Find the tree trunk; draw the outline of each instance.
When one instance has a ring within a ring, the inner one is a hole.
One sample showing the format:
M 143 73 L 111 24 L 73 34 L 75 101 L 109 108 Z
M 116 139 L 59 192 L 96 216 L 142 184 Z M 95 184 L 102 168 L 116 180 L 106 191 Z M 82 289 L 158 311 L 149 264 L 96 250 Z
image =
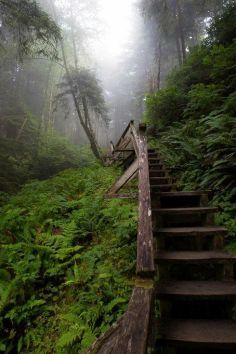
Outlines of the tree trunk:
M 72 1 L 70 1 L 70 12 L 71 20 L 72 42 L 73 47 L 74 61 L 75 67 L 77 71 L 78 69 L 78 60 L 77 49 L 75 37 L 75 30 L 74 21 L 73 8 Z
M 176 41 L 176 46 L 178 58 L 179 64 L 181 66 L 183 62 L 182 59 L 181 50 L 179 40 L 178 34 L 176 33 L 175 37 Z
M 183 23 L 183 19 L 181 7 L 179 1 L 180 0 L 176 0 L 177 12 L 178 28 L 179 36 L 181 44 L 182 54 L 183 61 L 185 61 L 186 57 L 186 48 L 184 32 Z
M 84 120 L 78 103 L 77 98 L 73 89 L 73 84 L 70 73 L 67 63 L 65 53 L 64 44 L 62 40 L 60 41 L 62 52 L 63 60 L 66 72 L 68 83 L 70 87 L 72 96 L 74 103 L 79 119 L 80 123 L 86 134 L 90 143 L 91 148 L 94 155 L 97 159 L 102 160 L 102 158 L 100 152 L 98 148 L 98 145 L 96 141 L 93 133 L 86 124 Z
M 86 124 L 81 111 L 80 108 L 76 95 L 73 88 L 73 82 L 71 77 L 69 68 L 67 62 L 64 45 L 63 39 L 61 39 L 60 42 L 61 49 L 62 53 L 62 57 L 67 78 L 68 84 L 70 88 L 71 93 L 75 107 L 76 111 L 78 115 L 79 121 L 90 143 L 91 149 L 95 157 L 100 160 L 103 161 L 94 135 L 92 130 L 90 130 L 88 126 Z M 53 0 L 51 3 L 55 19 L 57 17 L 56 14 L 55 6 Z M 77 58 L 77 54 L 75 50 L 75 64 L 77 60 L 77 64 L 78 63 Z M 78 124 L 78 120 L 76 120 L 77 128 L 79 128 Z
M 157 89 L 159 92 L 161 85 L 161 69 L 162 53 L 162 44 L 160 40 L 159 45 L 159 53 L 158 66 L 157 81 Z

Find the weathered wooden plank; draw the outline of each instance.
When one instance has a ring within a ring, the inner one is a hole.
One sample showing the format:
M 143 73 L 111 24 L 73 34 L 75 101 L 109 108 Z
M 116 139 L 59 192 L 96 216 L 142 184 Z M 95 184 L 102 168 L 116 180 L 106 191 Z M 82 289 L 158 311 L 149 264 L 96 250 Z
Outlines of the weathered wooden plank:
M 116 147 L 118 147 L 123 140 L 128 134 L 129 133 L 131 124 L 133 124 L 134 121 L 132 119 L 126 128 L 118 142 L 117 141 Z
M 116 194 L 120 189 L 137 175 L 139 164 L 137 158 L 132 164 L 125 172 L 116 182 L 111 188 L 108 192 L 108 196 L 112 194 Z
M 133 122 L 130 123 L 131 137 L 132 141 L 137 158 L 139 155 L 138 137 L 138 135 Z
M 110 143 L 111 153 L 113 154 L 114 153 L 115 147 L 112 141 Z
M 120 144 L 116 146 L 113 152 L 113 158 L 116 160 L 123 159 L 125 158 L 124 155 L 129 153 L 129 151 L 125 151 L 125 150 L 129 150 L 129 147 L 132 148 L 132 141 L 130 136 L 126 136 L 120 143 Z M 132 150 L 133 152 L 133 149 Z
M 148 154 L 147 143 L 145 135 L 145 129 L 140 129 L 140 132 L 137 143 L 139 150 L 139 214 L 138 238 L 137 243 L 137 262 L 136 271 L 138 275 L 146 275 L 148 276 L 155 271 L 154 256 L 153 238 L 152 223 L 152 216 L 151 199 L 150 186 L 149 173 Z
M 151 311 L 154 290 L 153 289 L 153 283 L 150 281 L 147 287 L 136 287 L 134 290 L 128 306 L 127 312 L 122 316 L 120 320 L 113 325 L 109 330 L 94 343 L 92 347 L 87 350 L 84 354 L 146 354 L 147 341 L 148 337 L 149 326 Z

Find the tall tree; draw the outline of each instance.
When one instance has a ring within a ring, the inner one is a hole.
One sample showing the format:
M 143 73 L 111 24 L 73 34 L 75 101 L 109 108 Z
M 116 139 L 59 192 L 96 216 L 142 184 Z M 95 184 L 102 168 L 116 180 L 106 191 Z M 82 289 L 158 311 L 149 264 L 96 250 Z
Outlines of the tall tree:
M 41 9 L 35 0 L 0 0 L 0 17 L 1 21 L 0 38 L 1 38 L 0 43 L 2 48 L 6 47 L 10 36 L 17 46 L 18 54 L 21 56 L 31 54 L 43 55 L 53 57 L 57 57 L 57 43 L 60 38 L 60 30 L 54 21 L 50 18 L 48 14 Z
M 83 69 L 84 65 L 81 64 L 78 52 L 79 45 L 77 44 L 78 38 L 78 34 L 81 34 L 81 28 L 74 13 L 72 1 L 69 1 L 66 5 L 69 15 L 69 23 L 68 21 L 67 14 L 64 19 L 65 23 L 68 23 L 67 28 L 67 33 L 64 32 L 64 38 L 60 40 L 61 51 L 65 72 L 64 79 L 67 81 L 62 83 L 62 87 L 67 85 L 67 91 L 58 97 L 62 97 L 66 93 L 71 95 L 77 116 L 76 125 L 78 131 L 81 127 L 86 135 L 91 147 L 92 152 L 96 158 L 102 160 L 102 158 L 98 142 L 96 137 L 94 119 L 91 118 L 94 113 L 95 120 L 100 120 L 107 123 L 107 111 L 105 107 L 105 102 L 103 96 L 102 90 L 96 78 L 89 70 Z M 55 18 L 58 19 L 57 9 L 53 1 L 51 2 Z M 91 5 L 83 2 L 82 11 L 84 6 Z M 80 46 L 80 52 L 81 50 L 81 44 Z

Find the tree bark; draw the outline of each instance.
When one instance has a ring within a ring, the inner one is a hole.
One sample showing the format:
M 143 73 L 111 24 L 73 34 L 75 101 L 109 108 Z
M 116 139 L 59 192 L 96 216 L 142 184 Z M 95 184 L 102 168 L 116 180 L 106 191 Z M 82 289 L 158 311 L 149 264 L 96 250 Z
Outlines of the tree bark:
M 175 37 L 176 41 L 176 46 L 178 58 L 179 64 L 181 66 L 183 62 L 182 59 L 181 50 L 179 40 L 178 34 L 176 33 Z
M 157 81 L 157 89 L 159 92 L 161 85 L 161 69 L 162 53 L 162 44 L 160 40 L 159 45 L 159 53 L 158 66 Z
M 70 1 L 70 12 L 71 20 L 72 42 L 73 47 L 74 61 L 75 67 L 77 71 L 78 69 L 78 60 L 77 49 L 75 37 L 75 32 L 74 19 L 73 10 L 72 1 Z
M 90 143 L 91 149 L 95 157 L 96 158 L 102 161 L 102 157 L 92 129 L 91 129 L 87 126 L 84 118 L 81 111 L 75 92 L 74 93 L 73 83 L 68 65 L 65 51 L 63 39 L 61 39 L 60 42 L 61 49 L 62 53 L 62 57 L 67 78 L 68 85 L 69 85 L 72 97 L 76 111 L 77 112 L 79 121 Z M 51 3 L 54 14 L 55 19 L 56 17 L 56 12 L 53 0 Z M 77 58 L 77 53 L 75 50 L 75 56 L 76 56 L 75 60 L 75 64 L 78 63 Z M 78 120 L 76 120 L 77 128 L 79 128 L 78 124 Z
M 179 36 L 181 44 L 182 54 L 183 61 L 185 61 L 186 57 L 186 46 L 184 33 L 183 22 L 182 10 L 180 4 L 179 0 L 176 0 L 177 15 L 178 27 Z
M 100 152 L 98 148 L 98 145 L 96 141 L 93 133 L 86 124 L 79 106 L 79 103 L 76 96 L 73 88 L 73 84 L 70 73 L 67 63 L 63 41 L 61 40 L 60 45 L 61 43 L 62 55 L 64 64 L 66 72 L 68 83 L 70 87 L 72 96 L 74 103 L 79 119 L 81 125 L 85 132 L 90 143 L 91 149 L 94 155 L 97 159 L 102 160 L 102 158 Z

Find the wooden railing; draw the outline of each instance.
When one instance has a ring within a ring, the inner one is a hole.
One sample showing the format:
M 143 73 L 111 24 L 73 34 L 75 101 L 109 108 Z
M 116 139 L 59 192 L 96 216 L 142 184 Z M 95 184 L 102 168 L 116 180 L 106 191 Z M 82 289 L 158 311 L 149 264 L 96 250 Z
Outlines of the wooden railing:
M 116 161 L 122 158 L 123 162 L 129 161 L 129 165 L 124 173 L 111 188 L 108 193 L 109 197 L 119 196 L 118 191 L 127 184 L 130 180 L 138 175 L 138 185 L 139 215 L 138 235 L 137 244 L 137 275 L 148 276 L 155 271 L 154 262 L 153 240 L 152 225 L 152 212 L 151 205 L 150 186 L 149 175 L 148 154 L 147 143 L 145 134 L 146 126 L 142 124 L 139 125 L 139 132 L 136 131 L 133 120 L 131 121 L 115 147 L 113 144 L 112 154 L 114 161 Z M 123 153 L 125 156 L 120 155 Z
M 90 354 L 146 354 L 151 340 L 149 337 L 150 333 L 149 329 L 150 325 L 152 304 L 154 291 L 154 271 L 155 273 L 152 221 L 152 215 L 150 189 L 149 175 L 148 154 L 147 143 L 145 133 L 146 129 L 146 125 L 139 125 L 138 132 L 135 128 L 134 123 L 135 122 L 131 121 L 116 145 L 111 143 L 112 150 L 109 159 L 109 165 L 113 162 L 118 162 L 124 166 L 124 174 L 116 181 L 107 194 L 109 198 L 125 196 L 118 193 L 129 181 L 138 175 L 138 191 L 139 213 L 138 233 L 137 238 L 136 284 L 126 312 L 110 329 L 110 330 L 97 340 L 91 348 L 85 353 Z

